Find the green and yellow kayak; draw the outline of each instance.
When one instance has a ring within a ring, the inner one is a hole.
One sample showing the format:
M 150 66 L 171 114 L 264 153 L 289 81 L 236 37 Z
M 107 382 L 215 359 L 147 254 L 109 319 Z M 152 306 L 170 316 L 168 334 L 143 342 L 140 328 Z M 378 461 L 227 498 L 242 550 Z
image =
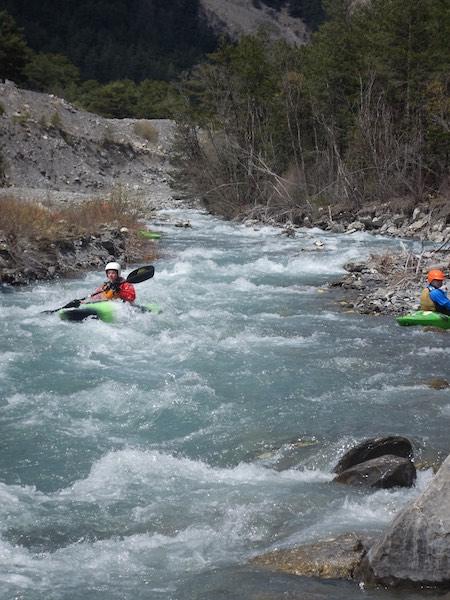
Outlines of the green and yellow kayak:
M 442 329 L 450 329 L 450 316 L 445 315 L 437 312 L 429 311 L 423 311 L 419 310 L 397 318 L 397 322 L 402 326 L 423 326 L 436 327 Z
M 154 303 L 147 303 L 142 305 L 132 304 L 124 305 L 123 303 L 111 301 L 103 301 L 99 302 L 82 304 L 79 308 L 73 308 L 61 309 L 57 313 L 62 320 L 75 322 L 79 322 L 89 318 L 97 319 L 107 323 L 112 323 L 118 321 L 122 313 L 127 310 L 134 310 L 146 313 L 158 314 L 162 311 L 158 304 Z
M 157 240 L 161 238 L 161 233 L 159 232 L 147 230 L 139 230 L 138 233 L 140 237 L 147 239 Z

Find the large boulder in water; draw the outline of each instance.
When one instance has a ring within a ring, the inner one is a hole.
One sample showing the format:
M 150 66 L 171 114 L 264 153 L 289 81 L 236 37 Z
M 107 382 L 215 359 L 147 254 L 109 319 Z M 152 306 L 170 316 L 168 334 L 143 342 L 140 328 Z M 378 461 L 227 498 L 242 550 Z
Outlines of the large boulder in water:
M 387 455 L 392 455 L 411 459 L 413 456 L 413 451 L 411 443 L 408 439 L 400 436 L 388 436 L 368 439 L 362 442 L 347 452 L 339 461 L 333 471 L 336 473 L 340 473 L 356 465 L 372 459 Z
M 431 482 L 418 498 L 399 513 L 380 540 L 369 551 L 361 574 L 365 579 L 379 582 L 389 586 L 402 583 L 421 585 L 431 585 L 450 586 L 450 455 L 444 462 Z
M 350 485 L 367 486 L 375 488 L 410 487 L 415 484 L 416 476 L 416 469 L 413 463 L 409 459 L 391 455 L 386 455 L 360 463 L 338 474 L 333 481 Z

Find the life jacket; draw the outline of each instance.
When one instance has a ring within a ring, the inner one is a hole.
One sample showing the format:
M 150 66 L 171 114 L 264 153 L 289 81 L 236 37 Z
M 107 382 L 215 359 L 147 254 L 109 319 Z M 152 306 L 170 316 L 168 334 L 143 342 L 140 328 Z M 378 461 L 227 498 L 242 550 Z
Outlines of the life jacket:
M 136 294 L 135 289 L 133 285 L 122 278 L 118 281 L 119 285 L 118 289 L 114 290 L 110 289 L 110 281 L 106 281 L 101 288 L 96 289 L 96 293 L 102 293 L 105 300 L 115 300 L 120 299 L 124 301 L 132 302 L 136 299 Z
M 436 305 L 435 304 L 430 297 L 430 291 L 429 286 L 422 291 L 420 299 L 420 309 L 424 311 L 437 311 Z

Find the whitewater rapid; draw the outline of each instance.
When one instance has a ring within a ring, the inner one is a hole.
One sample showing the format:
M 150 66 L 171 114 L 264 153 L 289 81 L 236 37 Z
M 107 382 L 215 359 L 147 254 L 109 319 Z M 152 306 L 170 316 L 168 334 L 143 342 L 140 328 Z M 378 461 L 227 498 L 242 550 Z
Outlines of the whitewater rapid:
M 410 437 L 420 452 L 448 452 L 449 392 L 429 389 L 425 380 L 443 375 L 441 364 L 450 353 L 443 335 L 437 338 L 419 330 L 400 329 L 390 317 L 364 317 L 342 312 L 326 283 L 342 273 L 344 263 L 396 246 L 398 242 L 364 234 L 337 235 L 316 230 L 301 231 L 291 240 L 272 227 L 247 227 L 213 218 L 201 212 L 173 210 L 161 213 L 158 228 L 163 234 L 154 278 L 136 286 L 139 302 L 156 302 L 164 309 L 160 316 L 128 312 L 119 323 L 111 325 L 92 320 L 76 325 L 40 313 L 85 295 L 102 281 L 103 273 L 90 273 L 76 279 L 42 284 L 0 295 L 1 340 L 0 567 L 0 598 L 27 600 L 245 598 L 309 594 L 308 599 L 361 597 L 360 589 L 345 583 L 326 583 L 264 573 L 248 567 L 249 558 L 277 547 L 287 547 L 344 531 L 380 532 L 402 506 L 417 495 L 432 475 L 421 471 L 417 487 L 410 490 L 361 490 L 332 484 L 332 467 L 346 448 L 372 435 L 400 434 Z M 373 590 L 364 593 L 367 598 L 393 598 L 389 593 Z M 173 227 L 176 220 L 191 221 L 192 228 Z

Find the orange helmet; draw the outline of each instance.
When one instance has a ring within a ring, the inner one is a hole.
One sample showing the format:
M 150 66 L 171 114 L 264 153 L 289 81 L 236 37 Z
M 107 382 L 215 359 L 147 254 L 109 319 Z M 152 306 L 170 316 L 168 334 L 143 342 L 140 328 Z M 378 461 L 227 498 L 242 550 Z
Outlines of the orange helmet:
M 428 272 L 427 279 L 430 283 L 434 280 L 442 281 L 445 279 L 445 275 L 442 271 L 437 269 L 434 269 Z

